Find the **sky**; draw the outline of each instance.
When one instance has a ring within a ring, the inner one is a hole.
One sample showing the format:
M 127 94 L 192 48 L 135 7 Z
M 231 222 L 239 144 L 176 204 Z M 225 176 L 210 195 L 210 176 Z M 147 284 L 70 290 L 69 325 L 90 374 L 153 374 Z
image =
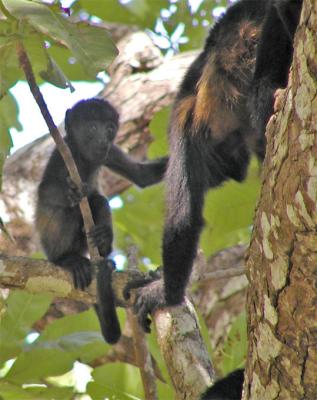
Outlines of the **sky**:
M 48 132 L 48 129 L 44 120 L 26 82 L 18 82 L 10 91 L 15 97 L 19 105 L 19 119 L 23 127 L 23 131 L 18 132 L 14 129 L 10 130 L 14 145 L 11 151 L 11 154 L 21 147 Z M 40 89 L 48 106 L 50 112 L 56 125 L 60 124 L 64 119 L 66 110 L 78 101 L 85 98 L 89 98 L 98 94 L 103 89 L 104 84 L 100 82 L 71 82 L 76 90 L 72 93 L 67 89 L 60 89 L 48 83 L 41 85 Z

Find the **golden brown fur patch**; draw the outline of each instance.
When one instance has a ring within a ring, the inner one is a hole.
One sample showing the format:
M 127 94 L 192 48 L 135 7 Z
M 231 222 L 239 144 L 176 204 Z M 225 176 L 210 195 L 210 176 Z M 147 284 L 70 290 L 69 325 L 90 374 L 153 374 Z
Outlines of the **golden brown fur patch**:
M 183 130 L 187 121 L 189 116 L 194 113 L 195 97 L 196 96 L 187 96 L 179 101 L 176 105 L 175 108 L 174 113 L 176 117 L 177 125 L 178 123 L 179 128 Z
M 199 126 L 206 125 L 210 128 L 212 136 L 218 139 L 223 139 L 231 132 L 239 128 L 239 119 L 237 115 L 237 108 L 242 106 L 245 101 L 247 93 L 251 80 L 255 62 L 255 54 L 259 33 L 259 27 L 249 21 L 243 21 L 237 28 L 237 35 L 230 33 L 223 41 L 223 48 L 210 54 L 209 59 L 204 68 L 200 79 L 197 85 L 197 92 L 193 119 L 194 125 L 193 133 L 199 132 Z

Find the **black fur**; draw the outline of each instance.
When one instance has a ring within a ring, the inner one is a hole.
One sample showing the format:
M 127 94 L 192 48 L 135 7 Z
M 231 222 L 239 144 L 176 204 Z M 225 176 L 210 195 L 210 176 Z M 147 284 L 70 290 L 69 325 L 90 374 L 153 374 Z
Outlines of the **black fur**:
M 65 124 L 66 134 L 65 140 L 70 148 L 81 178 L 84 183 L 82 188 L 78 189 L 70 179 L 64 162 L 56 148 L 49 160 L 38 189 L 38 199 L 36 213 L 36 226 L 39 233 L 43 248 L 49 260 L 70 271 L 73 275 L 75 288 L 85 289 L 92 281 L 92 269 L 87 254 L 87 242 L 83 226 L 83 222 L 79 206 L 80 199 L 86 194 L 93 216 L 95 227 L 89 233 L 89 237 L 98 249 L 101 256 L 106 258 L 112 250 L 113 233 L 110 208 L 107 199 L 98 192 L 97 181 L 97 174 L 102 165 L 106 166 L 119 173 L 138 185 L 144 187 L 157 182 L 161 180 L 165 171 L 167 158 L 146 162 L 137 162 L 133 160 L 120 150 L 113 142 L 118 129 L 119 116 L 116 110 L 107 101 L 99 99 L 82 100 L 71 109 L 66 112 Z M 111 343 L 115 343 L 120 337 L 120 328 L 115 309 L 115 304 L 111 287 L 111 273 L 114 265 L 109 261 L 105 260 L 99 264 L 97 276 L 98 300 L 97 312 L 100 320 L 102 331 L 106 340 Z
M 182 302 L 196 252 L 203 221 L 202 212 L 205 194 L 208 189 L 219 186 L 228 179 L 243 181 L 246 175 L 251 153 L 255 153 L 260 160 L 264 159 L 265 149 L 265 126 L 273 110 L 274 92 L 277 88 L 285 87 L 293 52 L 293 36 L 299 19 L 301 0 L 261 0 L 257 1 L 241 0 L 230 7 L 222 18 L 211 29 L 203 50 L 189 68 L 178 91 L 171 118 L 169 131 L 170 147 L 170 158 L 166 175 L 167 193 L 167 211 L 163 239 L 163 283 L 154 282 L 139 289 L 135 310 L 144 329 L 149 331 L 147 314 L 152 312 L 155 308 L 178 304 Z
M 237 369 L 229 374 L 224 378 L 218 381 L 211 387 L 205 392 L 201 398 L 201 400 L 241 400 L 243 387 L 244 375 L 244 369 Z

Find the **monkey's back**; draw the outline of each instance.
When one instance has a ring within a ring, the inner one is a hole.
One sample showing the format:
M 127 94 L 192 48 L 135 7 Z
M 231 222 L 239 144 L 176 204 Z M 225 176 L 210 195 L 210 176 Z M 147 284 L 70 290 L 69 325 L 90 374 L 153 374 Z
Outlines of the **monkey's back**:
M 211 29 L 205 43 L 204 49 L 190 67 L 183 80 L 174 107 L 174 117 L 172 122 L 171 129 L 175 129 L 176 124 L 191 135 L 202 134 L 206 135 L 206 130 L 214 139 L 222 141 L 227 135 L 236 130 L 243 127 L 247 135 L 250 128 L 249 114 L 246 110 L 246 104 L 255 64 L 256 50 L 264 18 L 265 10 L 269 2 L 259 1 L 241 1 L 230 7 L 227 11 Z

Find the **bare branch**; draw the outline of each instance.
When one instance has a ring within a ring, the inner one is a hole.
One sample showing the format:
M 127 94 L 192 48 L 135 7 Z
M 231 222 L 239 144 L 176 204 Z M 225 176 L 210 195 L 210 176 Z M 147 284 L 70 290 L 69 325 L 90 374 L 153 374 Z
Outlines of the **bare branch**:
M 146 400 L 158 400 L 154 369 L 150 353 L 148 347 L 144 332 L 140 326 L 131 308 L 126 311 L 127 313 L 128 321 L 131 327 L 133 335 L 133 344 L 136 361 L 139 368 L 144 390 L 144 395 Z M 131 246 L 128 253 L 128 270 L 133 271 L 137 270 L 138 260 L 138 250 L 136 246 Z

